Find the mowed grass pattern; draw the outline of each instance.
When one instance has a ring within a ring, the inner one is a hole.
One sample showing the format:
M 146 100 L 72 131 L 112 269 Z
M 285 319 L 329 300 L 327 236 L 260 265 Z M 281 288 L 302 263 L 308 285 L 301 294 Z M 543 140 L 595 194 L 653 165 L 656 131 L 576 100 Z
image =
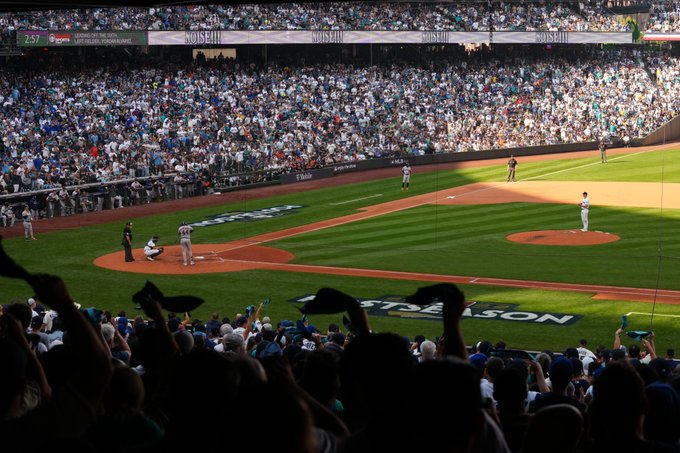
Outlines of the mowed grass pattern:
M 556 204 L 512 203 L 501 205 L 456 206 L 427 205 L 266 244 L 293 251 L 297 263 L 447 274 L 673 289 L 680 289 L 680 250 L 676 238 L 680 237 L 680 212 L 663 208 L 663 200 L 659 200 L 659 209 L 594 206 L 591 212 L 591 228 L 621 235 L 620 242 L 588 247 L 552 247 L 517 244 L 504 239 L 510 233 L 532 230 L 581 228 L 577 206 Z M 120 250 L 121 222 L 46 234 L 38 221 L 35 228 L 40 240 L 26 243 L 20 238 L 3 241 L 9 254 L 31 271 L 56 273 L 64 278 L 78 303 L 135 314 L 131 297 L 149 278 L 169 295 L 193 294 L 207 300 L 193 315 L 205 321 L 213 311 L 229 317 L 270 296 L 274 298 L 266 312 L 276 320 L 299 318 L 299 312 L 287 299 L 314 293 L 323 286 L 334 287 L 360 298 L 373 298 L 389 294 L 406 295 L 429 283 L 282 272 L 255 271 L 191 276 L 165 276 L 118 273 L 94 267 L 90 262 L 99 255 Z M 290 215 L 256 222 L 239 222 L 196 229 L 193 243 L 219 243 L 353 213 L 365 206 L 480 181 L 504 181 L 505 165 L 423 173 L 415 166 L 410 192 L 400 192 L 401 177 L 397 167 L 393 178 L 250 201 L 246 190 L 240 203 L 134 219 L 135 246 L 140 248 L 153 233 L 161 236 L 161 245 L 175 243 L 177 225 L 183 220 L 194 222 L 222 212 L 249 211 L 282 204 L 296 204 L 306 206 Z M 552 326 L 493 320 L 465 319 L 464 326 L 469 344 L 480 339 L 503 340 L 513 347 L 561 350 L 583 337 L 609 346 L 621 314 L 630 312 L 655 313 L 653 320 L 649 315 L 631 315 L 631 329 L 651 328 L 657 332 L 657 347 L 679 347 L 680 308 L 668 305 L 592 300 L 590 294 L 462 285 L 469 300 L 518 304 L 518 310 L 584 315 L 582 319 L 572 326 Z M 600 165 L 599 157 L 573 158 L 567 154 L 554 161 L 530 163 L 519 158 L 518 179 L 554 180 L 680 182 L 680 151 L 637 153 L 633 148 L 630 155 L 612 156 L 608 165 Z M 440 322 L 373 316 L 371 322 L 376 331 L 392 330 L 412 337 L 419 332 L 433 338 L 441 334 Z M 0 283 L 3 302 L 32 295 L 22 282 L 4 279 Z M 318 326 L 342 320 L 339 316 L 318 316 L 311 320 Z
M 664 289 L 680 289 L 680 263 L 676 263 L 680 250 L 677 238 L 680 234 L 680 211 L 666 211 L 662 223 L 651 209 L 635 209 L 598 208 L 591 215 L 591 228 L 619 235 L 623 240 L 612 243 L 585 247 L 528 245 L 507 241 L 506 236 L 514 232 L 556 229 L 579 229 L 580 218 L 573 206 L 546 204 L 511 203 L 498 205 L 456 206 L 425 206 L 290 238 L 271 244 L 294 252 L 299 263 L 447 274 L 642 287 L 656 287 L 659 259 L 668 264 L 661 269 Z

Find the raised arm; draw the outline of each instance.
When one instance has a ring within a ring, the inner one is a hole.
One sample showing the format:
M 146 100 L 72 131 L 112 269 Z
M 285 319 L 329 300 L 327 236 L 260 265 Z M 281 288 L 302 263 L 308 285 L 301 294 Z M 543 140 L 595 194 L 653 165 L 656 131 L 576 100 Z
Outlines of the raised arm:
M 651 359 L 653 359 L 657 358 L 657 356 L 654 343 L 654 335 L 652 332 L 647 339 L 642 339 L 642 343 L 649 353 L 651 357 Z
M 87 318 L 76 307 L 64 283 L 58 276 L 42 275 L 31 275 L 29 281 L 38 298 L 57 311 L 70 338 L 70 349 L 75 356 L 72 372 L 59 393 L 48 403 L 42 405 L 25 416 L 16 426 L 18 434 L 24 428 L 40 426 L 42 438 L 80 437 L 94 421 L 113 370 L 108 349 L 101 337 Z
M 618 328 L 615 333 L 614 336 L 613 349 L 620 349 L 621 345 L 621 340 L 620 338 L 623 333 L 623 329 L 622 328 Z

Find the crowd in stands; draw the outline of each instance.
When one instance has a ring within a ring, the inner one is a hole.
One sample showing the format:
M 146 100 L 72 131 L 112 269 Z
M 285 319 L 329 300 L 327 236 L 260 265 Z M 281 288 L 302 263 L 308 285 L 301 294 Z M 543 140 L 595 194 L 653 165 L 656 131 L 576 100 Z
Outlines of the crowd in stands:
M 220 442 L 249 443 L 249 451 L 269 451 L 272 445 L 289 452 L 453 451 L 458 452 L 680 452 L 680 373 L 670 348 L 664 358 L 657 355 L 652 332 L 646 332 L 641 343 L 619 327 L 611 345 L 590 350 L 586 339 L 565 346 L 563 353 L 543 352 L 535 356 L 485 339 L 468 348 L 460 322 L 465 306 L 464 294 L 453 284 L 438 284 L 421 288 L 406 301 L 424 305 L 438 299 L 443 305 L 443 336 L 431 340 L 419 334 L 411 340 L 396 333 L 371 331 L 369 316 L 351 296 L 325 287 L 302 310 L 311 315 L 296 321 L 270 319 L 262 302 L 231 318 L 215 313 L 205 323 L 186 313 L 181 317 L 163 310 L 163 295 L 135 297 L 144 313 L 130 319 L 125 311 L 112 313 L 75 304 L 60 278 L 33 274 L 27 278 L 36 292 L 35 297 L 0 307 L 0 436 L 5 447 L 31 452 L 54 446 L 93 452 L 135 452 L 205 450 Z M 327 331 L 311 324 L 314 312 L 349 314 L 349 328 L 330 323 Z M 39 426 L 41 435 L 27 439 Z M 427 420 L 425 434 L 417 425 Z M 4 266 L 6 276 L 13 272 Z
M 468 3 L 434 2 L 414 3 L 392 2 L 362 2 L 198 5 L 194 6 L 162 6 L 149 8 L 127 7 L 106 9 L 96 8 L 85 10 L 57 10 L 26 13 L 7 13 L 0 15 L 0 28 L 8 30 L 179 30 L 420 30 L 487 31 L 492 26 L 495 31 L 630 31 L 627 25 L 619 20 L 599 2 L 583 0 L 579 2 L 546 3 L 542 2 L 472 2 Z
M 300 171 L 329 164 L 382 157 L 479 150 L 590 141 L 611 135 L 635 139 L 649 134 L 680 111 L 679 59 L 666 54 L 623 49 L 576 53 L 573 58 L 496 57 L 477 60 L 433 61 L 425 67 L 403 62 L 369 66 L 334 63 L 285 66 L 272 63 L 266 67 L 240 64 L 232 60 L 196 61 L 189 63 L 169 63 L 146 56 L 146 63 L 130 62 L 118 66 L 78 68 L 43 65 L 50 70 L 25 66 L 0 68 L 0 193 L 9 193 L 181 173 L 196 181 L 201 174 L 238 173 L 263 170 L 281 173 Z
M 650 16 L 647 24 L 646 31 L 654 33 L 675 32 L 680 32 L 680 5 L 678 2 L 671 0 L 658 0 L 653 2 L 650 9 Z

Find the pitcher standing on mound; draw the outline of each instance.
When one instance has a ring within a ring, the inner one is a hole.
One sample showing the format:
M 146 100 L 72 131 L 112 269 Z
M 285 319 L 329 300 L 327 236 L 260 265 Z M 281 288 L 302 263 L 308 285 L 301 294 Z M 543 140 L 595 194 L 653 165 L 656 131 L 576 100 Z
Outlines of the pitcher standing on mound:
M 581 231 L 586 232 L 588 231 L 588 227 L 589 223 L 588 219 L 589 211 L 590 204 L 587 192 L 583 192 L 583 199 L 580 204 L 581 210 L 581 218 L 583 226 Z

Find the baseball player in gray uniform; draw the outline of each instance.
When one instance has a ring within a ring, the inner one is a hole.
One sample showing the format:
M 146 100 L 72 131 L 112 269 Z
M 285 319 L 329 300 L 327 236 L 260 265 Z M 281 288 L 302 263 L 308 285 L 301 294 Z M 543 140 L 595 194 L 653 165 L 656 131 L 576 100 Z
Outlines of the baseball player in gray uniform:
M 411 168 L 408 162 L 402 167 L 402 174 L 403 174 L 401 190 L 409 190 L 410 178 L 411 172 Z
M 189 257 L 190 265 L 194 265 L 190 235 L 193 230 L 193 228 L 186 223 L 188 222 L 182 222 L 178 230 L 178 234 L 180 238 L 180 242 L 182 253 L 183 261 L 183 265 L 187 267 L 187 254 Z
M 23 224 L 24 228 L 25 240 L 36 240 L 33 233 L 32 222 L 32 214 L 27 204 L 22 213 Z
M 580 204 L 581 210 L 581 218 L 583 226 L 581 231 L 586 232 L 588 231 L 588 226 L 589 224 L 588 219 L 590 203 L 589 202 L 588 193 L 583 191 L 583 199 Z

